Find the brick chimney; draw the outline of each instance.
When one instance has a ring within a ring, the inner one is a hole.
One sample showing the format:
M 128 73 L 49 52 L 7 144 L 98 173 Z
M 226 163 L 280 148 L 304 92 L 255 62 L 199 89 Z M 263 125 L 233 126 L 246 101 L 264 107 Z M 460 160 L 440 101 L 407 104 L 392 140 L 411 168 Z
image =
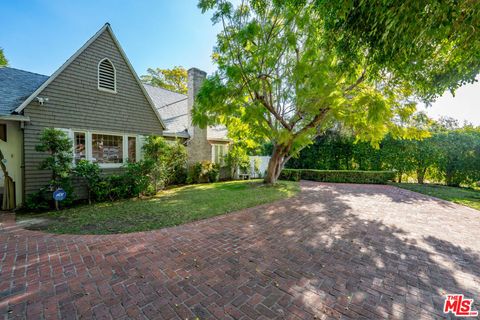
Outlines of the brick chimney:
M 196 68 L 192 68 L 188 70 L 188 120 L 189 126 L 188 130 L 190 137 L 187 147 L 188 155 L 188 164 L 189 166 L 197 162 L 205 160 L 211 160 L 211 146 L 207 139 L 207 128 L 203 129 L 197 126 L 192 125 L 192 110 L 193 112 L 195 98 L 198 93 L 201 86 L 206 77 L 206 72 L 203 71 Z

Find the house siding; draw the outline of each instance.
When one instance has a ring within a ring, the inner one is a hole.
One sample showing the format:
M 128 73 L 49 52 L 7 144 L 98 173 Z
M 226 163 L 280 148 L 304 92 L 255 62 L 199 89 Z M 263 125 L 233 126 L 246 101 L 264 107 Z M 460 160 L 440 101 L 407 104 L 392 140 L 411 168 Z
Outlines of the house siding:
M 43 129 L 47 127 L 85 130 L 146 135 L 151 134 L 162 135 L 162 129 L 161 124 L 139 85 L 107 29 L 93 42 L 38 95 L 49 98 L 42 106 L 34 100 L 24 109 L 24 114 L 30 117 L 31 121 L 24 128 L 25 189 L 26 194 L 34 192 L 48 183 L 50 176 L 50 172 L 37 169 L 46 155 L 35 151 L 35 147 L 39 142 L 39 137 Z M 97 90 L 97 64 L 104 58 L 110 59 L 116 68 L 117 93 L 111 93 Z

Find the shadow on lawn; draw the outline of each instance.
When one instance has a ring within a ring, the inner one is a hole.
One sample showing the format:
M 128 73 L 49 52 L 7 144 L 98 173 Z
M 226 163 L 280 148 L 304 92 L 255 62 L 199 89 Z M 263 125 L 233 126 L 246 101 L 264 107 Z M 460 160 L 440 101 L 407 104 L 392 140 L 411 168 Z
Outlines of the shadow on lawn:
M 266 297 L 263 303 L 279 316 L 291 313 L 301 316 L 306 311 L 306 318 L 324 314 L 336 317 L 367 318 L 371 319 L 392 317 L 404 319 L 436 318 L 447 316 L 442 313 L 445 293 L 461 293 L 470 298 L 479 299 L 480 260 L 477 253 L 432 236 L 421 239 L 400 228 L 387 225 L 378 220 L 360 217 L 348 203 L 352 201 L 366 201 L 373 196 L 383 200 L 378 204 L 403 203 L 422 205 L 436 203 L 445 206 L 445 202 L 405 192 L 386 194 L 383 186 L 349 186 L 347 196 L 336 185 L 305 182 L 303 191 L 299 196 L 280 205 L 265 206 L 253 209 L 256 218 L 238 224 L 240 231 L 234 233 L 244 235 L 238 253 L 223 257 L 231 267 L 225 272 L 231 282 L 248 277 L 247 293 L 252 296 Z M 212 235 L 210 239 L 231 239 L 233 234 L 228 232 Z M 237 216 L 238 222 L 242 222 L 242 216 Z

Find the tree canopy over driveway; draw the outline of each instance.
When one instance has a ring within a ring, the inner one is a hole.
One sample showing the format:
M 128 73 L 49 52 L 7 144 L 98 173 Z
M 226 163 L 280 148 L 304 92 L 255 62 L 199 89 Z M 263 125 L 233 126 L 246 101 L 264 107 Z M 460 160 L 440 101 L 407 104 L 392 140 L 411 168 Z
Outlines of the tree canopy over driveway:
M 155 231 L 119 235 L 87 236 L 53 235 L 20 229 L 11 222 L 2 221 L 0 227 L 0 313 L 8 318 L 18 317 L 37 318 L 138 318 L 236 318 L 257 319 L 262 315 L 268 318 L 277 316 L 294 319 L 333 318 L 359 318 L 436 319 L 445 317 L 442 312 L 445 293 L 461 293 L 476 300 L 475 310 L 479 310 L 480 264 L 479 211 L 391 186 L 373 185 L 329 184 L 302 181 L 302 191 L 297 197 L 182 226 Z
M 207 80 L 198 97 L 195 120 L 199 125 L 221 123 L 235 127 L 239 122 L 248 124 L 246 130 L 273 143 L 273 150 L 265 181 L 271 183 L 276 181 L 285 162 L 295 155 L 325 129 L 340 123 L 352 129 L 359 139 L 377 143 L 389 132 L 396 137 L 423 137 L 422 131 L 410 126 L 410 118 L 415 111 L 417 100 L 432 101 L 446 90 L 453 91 L 464 83 L 473 82 L 480 69 L 480 3 L 471 0 L 453 1 L 313 1 L 284 1 L 246 0 L 237 5 L 225 0 L 200 0 L 199 7 L 204 11 L 213 11 L 213 22 L 222 26 L 213 55 L 219 70 Z

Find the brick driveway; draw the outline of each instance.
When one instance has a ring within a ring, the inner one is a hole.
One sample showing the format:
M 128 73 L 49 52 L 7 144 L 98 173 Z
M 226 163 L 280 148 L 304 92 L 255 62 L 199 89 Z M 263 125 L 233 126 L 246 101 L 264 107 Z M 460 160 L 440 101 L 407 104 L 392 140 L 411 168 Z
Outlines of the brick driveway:
M 321 319 L 326 318 L 390 318 L 403 319 L 440 318 L 444 293 L 462 293 L 476 300 L 476 310 L 480 299 L 480 212 L 460 206 L 390 186 L 334 184 L 302 182 L 302 193 L 294 198 L 191 224 L 157 231 L 121 235 L 91 236 L 53 235 L 20 229 L 5 215 L 0 226 L 0 313 L 6 318 L 150 318 L 198 318 L 202 319 L 257 318 Z

